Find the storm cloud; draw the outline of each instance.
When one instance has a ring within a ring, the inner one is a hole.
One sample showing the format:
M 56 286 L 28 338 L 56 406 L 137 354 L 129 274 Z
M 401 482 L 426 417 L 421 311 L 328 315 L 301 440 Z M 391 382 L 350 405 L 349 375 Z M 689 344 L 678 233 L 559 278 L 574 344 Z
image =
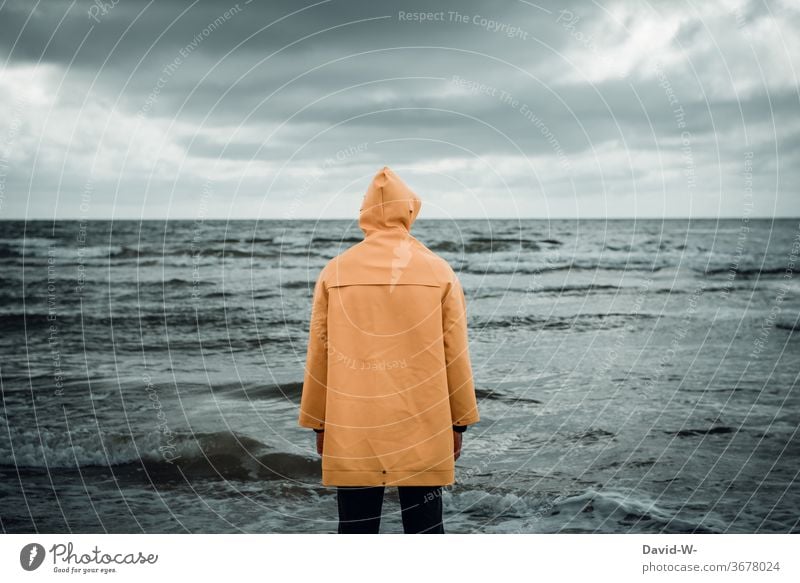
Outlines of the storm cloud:
M 354 218 L 371 175 L 384 165 L 392 166 L 424 199 L 422 217 L 720 217 L 800 215 L 800 51 L 798 6 L 788 0 L 724 0 L 697 2 L 487 2 L 248 1 L 20 1 L 3 2 L 0 13 L 0 218 L 197 218 Z

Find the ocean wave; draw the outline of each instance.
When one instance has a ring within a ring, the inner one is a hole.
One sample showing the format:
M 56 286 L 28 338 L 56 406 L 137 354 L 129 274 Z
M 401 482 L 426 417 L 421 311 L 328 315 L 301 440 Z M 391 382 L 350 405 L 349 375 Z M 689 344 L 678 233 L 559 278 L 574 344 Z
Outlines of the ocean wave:
M 309 479 L 320 476 L 320 464 L 318 460 L 295 454 L 271 450 L 267 445 L 253 438 L 232 432 L 195 433 L 179 432 L 169 435 L 159 432 L 133 434 L 96 432 L 88 430 L 78 430 L 65 433 L 49 430 L 39 430 L 13 436 L 13 449 L 5 437 L 0 443 L 0 465 L 19 469 L 74 470 L 93 468 L 110 468 L 117 474 L 134 473 L 140 476 L 144 470 L 154 479 L 178 478 L 182 475 L 212 479 Z
M 581 296 L 591 292 L 624 291 L 624 288 L 614 285 L 592 284 L 584 285 L 543 286 L 535 290 L 539 293 L 565 295 L 576 295 Z M 635 288 L 630 288 L 635 291 Z
M 527 397 L 520 397 L 495 389 L 488 389 L 479 387 L 475 387 L 475 391 L 476 397 L 480 400 L 493 400 L 505 402 L 520 403 L 528 403 L 541 404 L 542 401 Z
M 433 252 L 464 253 L 468 254 L 494 252 L 521 250 L 532 251 L 537 251 L 541 249 L 539 241 L 531 239 L 488 237 L 472 237 L 464 241 L 452 241 L 448 240 L 433 242 L 428 246 Z
M 618 260 L 620 261 L 575 261 L 560 263 L 551 263 L 532 265 L 528 263 L 507 265 L 493 263 L 493 264 L 484 263 L 480 264 L 467 262 L 460 270 L 464 272 L 479 275 L 533 275 L 563 271 L 572 271 L 576 272 L 585 271 L 642 271 L 654 273 L 671 266 L 666 261 L 654 266 L 652 260 L 637 262 Z
M 590 428 L 584 430 L 568 434 L 565 441 L 569 441 L 581 444 L 592 444 L 600 441 L 615 440 L 616 434 L 613 433 L 600 428 Z
M 207 239 L 203 242 L 207 243 L 228 245 L 233 244 L 274 244 L 274 237 L 259 237 L 241 238 L 237 236 L 231 236 L 231 237 Z
M 465 513 L 490 518 L 521 518 L 528 517 L 545 504 L 541 501 L 537 501 L 511 492 L 489 492 L 478 489 L 471 489 L 463 491 L 446 492 L 447 504 L 450 513 Z
M 276 399 L 284 399 L 288 398 L 293 401 L 299 403 L 299 399 L 302 392 L 303 381 L 300 381 L 268 385 L 235 383 L 227 385 L 219 385 L 212 387 L 213 392 L 217 395 L 233 399 L 249 400 Z
M 538 295 L 579 296 L 584 296 L 590 293 L 624 293 L 627 291 L 636 291 L 638 288 L 628 288 L 615 285 L 611 285 L 587 283 L 570 285 L 567 284 L 555 286 L 539 286 L 532 290 L 530 289 L 515 287 L 491 287 L 483 285 L 473 294 L 470 297 L 474 299 L 481 299 L 499 297 L 504 297 L 509 294 L 525 294 L 534 293 Z
M 620 527 L 634 527 L 638 530 L 645 530 L 651 532 L 676 533 L 713 533 L 722 531 L 706 527 L 700 524 L 676 518 L 675 513 L 658 505 L 654 502 L 644 498 L 642 492 L 628 492 L 616 490 L 601 490 L 590 488 L 583 492 L 558 499 L 554 505 L 553 514 L 559 514 L 565 521 L 565 531 L 574 530 L 570 526 L 574 520 L 581 533 L 594 530 L 580 529 L 580 525 L 595 525 L 597 531 L 620 531 Z
M 14 258 L 22 256 L 17 247 L 4 244 L 0 244 L 0 258 Z
M 800 317 L 796 316 L 795 317 L 787 316 L 780 315 L 776 320 L 775 327 L 781 329 L 788 330 L 792 332 L 800 330 Z
M 108 258 L 116 260 L 152 258 L 187 257 L 207 257 L 222 258 L 226 257 L 241 258 L 265 258 L 272 259 L 280 257 L 283 252 L 279 250 L 245 249 L 224 246 L 220 247 L 205 247 L 187 248 L 183 247 L 170 249 L 140 248 L 125 245 L 121 245 L 114 249 L 108 249 L 107 254 Z
M 255 311 L 249 306 L 239 306 L 227 307 L 221 302 L 209 303 L 196 307 L 191 304 L 181 307 L 180 311 L 171 305 L 169 313 L 161 313 L 149 308 L 128 306 L 120 307 L 118 312 L 109 315 L 90 312 L 87 308 L 82 314 L 77 304 L 70 305 L 70 312 L 65 308 L 58 313 L 57 323 L 64 333 L 70 329 L 79 331 L 83 328 L 108 329 L 133 330 L 137 331 L 141 328 L 152 331 L 168 327 L 175 328 L 187 325 L 192 330 L 213 326 L 223 326 L 236 332 L 247 331 L 248 335 L 244 339 L 257 343 L 259 339 L 258 332 L 265 333 L 277 330 L 285 331 L 307 328 L 308 320 L 293 318 L 281 313 L 262 314 Z M 7 332 L 38 326 L 48 328 L 53 322 L 48 319 L 47 307 L 39 304 L 35 308 L 29 305 L 26 312 L 19 311 L 0 313 L 0 330 Z M 204 342 L 213 338 L 203 338 Z
M 470 327 L 477 330 L 505 328 L 519 328 L 545 330 L 571 330 L 577 332 L 608 329 L 622 327 L 631 321 L 657 319 L 662 315 L 642 313 L 598 313 L 596 314 L 577 314 L 573 316 L 555 316 L 541 317 L 528 315 L 522 316 L 513 316 L 505 318 L 475 320 L 470 322 Z
M 363 241 L 363 238 L 352 236 L 335 237 L 313 236 L 312 240 L 310 244 L 312 245 L 318 243 L 331 243 L 335 244 L 350 243 L 359 243 Z
M 452 493 L 445 491 L 446 502 L 452 512 L 473 515 L 485 519 L 497 532 L 552 532 L 575 533 L 612 532 L 705 533 L 720 533 L 723 529 L 676 517 L 676 513 L 663 507 L 648 499 L 640 492 L 629 492 L 610 489 L 604 490 L 590 487 L 582 491 L 558 495 L 550 494 L 535 496 L 496 489 L 489 491 L 474 489 Z
M 757 277 L 773 275 L 780 275 L 785 273 L 787 268 L 785 266 L 759 267 L 752 267 L 735 269 L 729 266 L 723 267 L 707 268 L 697 271 L 707 276 L 718 276 L 723 275 L 727 277 L 733 275 L 746 279 Z
M 736 429 L 725 426 L 716 426 L 714 427 L 702 428 L 684 429 L 673 431 L 664 431 L 664 433 L 678 437 L 704 436 L 718 434 L 728 434 L 736 431 Z
M 305 289 L 311 291 L 314 286 L 314 282 L 312 282 L 301 280 L 296 280 L 294 281 L 286 281 L 282 283 L 282 287 L 289 289 Z

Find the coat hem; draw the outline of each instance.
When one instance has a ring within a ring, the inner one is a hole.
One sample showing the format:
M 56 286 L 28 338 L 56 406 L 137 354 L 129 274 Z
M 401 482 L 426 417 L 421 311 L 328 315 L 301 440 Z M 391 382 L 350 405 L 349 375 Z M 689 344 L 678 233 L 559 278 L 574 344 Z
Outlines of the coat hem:
M 480 422 L 480 417 L 476 416 L 475 417 L 465 418 L 461 418 L 453 420 L 452 423 L 453 425 L 462 426 L 467 426 L 475 424 Z
M 324 429 L 324 422 L 308 416 L 304 415 L 298 419 L 298 426 L 305 428 L 314 429 Z
M 323 470 L 322 477 L 322 484 L 326 486 L 444 486 L 454 484 L 455 480 L 455 470 L 423 470 L 389 471 L 349 470 Z

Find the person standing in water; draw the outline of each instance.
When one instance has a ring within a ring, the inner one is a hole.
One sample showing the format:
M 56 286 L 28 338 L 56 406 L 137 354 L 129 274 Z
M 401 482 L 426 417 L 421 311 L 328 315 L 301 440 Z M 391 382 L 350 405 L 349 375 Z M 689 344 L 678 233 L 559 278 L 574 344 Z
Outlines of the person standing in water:
M 322 485 L 337 486 L 338 533 L 378 533 L 385 486 L 398 486 L 404 533 L 444 533 L 442 514 L 442 487 L 455 483 L 455 461 L 460 456 L 463 431 L 480 420 L 468 347 L 466 302 L 460 282 L 450 265 L 409 233 L 421 207 L 421 199 L 387 166 L 376 173 L 362 201 L 358 223 L 366 238 L 329 261 L 321 271 L 314 287 L 308 345 L 298 424 L 315 431 L 317 450 L 322 458 Z

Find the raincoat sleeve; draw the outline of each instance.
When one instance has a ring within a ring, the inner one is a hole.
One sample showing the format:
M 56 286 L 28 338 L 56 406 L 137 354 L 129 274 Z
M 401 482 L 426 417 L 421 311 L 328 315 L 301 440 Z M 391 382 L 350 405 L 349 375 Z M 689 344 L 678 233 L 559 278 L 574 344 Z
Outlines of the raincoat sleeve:
M 465 426 L 480 421 L 477 405 L 468 344 L 466 300 L 460 283 L 454 272 L 442 301 L 443 338 L 448 388 L 452 422 L 454 426 Z
M 326 404 L 327 380 L 327 326 L 328 292 L 321 274 L 315 285 L 313 297 L 309 335 L 299 417 L 298 422 L 300 426 L 315 429 L 324 429 Z

